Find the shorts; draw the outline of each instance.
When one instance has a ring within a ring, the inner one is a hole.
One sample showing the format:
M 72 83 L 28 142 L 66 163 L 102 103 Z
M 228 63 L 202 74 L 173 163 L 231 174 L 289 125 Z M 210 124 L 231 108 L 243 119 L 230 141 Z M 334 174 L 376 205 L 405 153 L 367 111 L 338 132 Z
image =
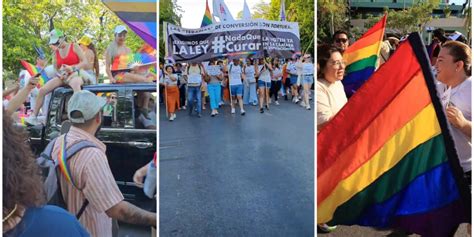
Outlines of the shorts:
M 295 75 L 291 75 L 290 78 L 290 84 L 293 85 L 297 84 L 297 79 L 299 78 Z
M 309 85 L 313 84 L 313 75 L 311 74 L 307 75 L 302 75 L 303 81 L 302 79 L 302 84 L 311 84 Z
M 63 82 L 68 86 L 72 78 L 76 77 L 80 77 L 82 79 L 83 85 L 88 85 L 92 84 L 91 74 L 90 76 L 85 70 L 81 69 L 80 70 L 79 72 L 74 72 L 68 76 L 67 77 Z
M 258 86 L 259 88 L 262 87 L 270 88 L 271 86 L 271 82 L 263 82 L 265 81 L 258 80 Z
M 243 85 L 241 84 L 239 85 L 231 85 L 231 93 L 234 97 L 236 95 L 238 96 L 242 96 L 243 94 Z

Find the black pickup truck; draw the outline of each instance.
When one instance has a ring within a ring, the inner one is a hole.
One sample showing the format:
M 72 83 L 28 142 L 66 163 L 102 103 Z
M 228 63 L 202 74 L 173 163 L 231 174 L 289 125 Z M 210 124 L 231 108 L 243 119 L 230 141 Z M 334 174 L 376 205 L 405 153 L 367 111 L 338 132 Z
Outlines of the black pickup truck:
M 139 119 L 142 115 L 138 111 L 137 102 L 137 98 L 147 92 L 148 95 L 156 95 L 156 83 L 143 83 L 139 84 L 104 84 L 85 86 L 82 90 L 88 90 L 100 96 L 107 97 L 108 103 L 104 108 L 103 126 L 97 136 L 107 147 L 107 155 L 109 164 L 116 181 L 126 200 L 130 201 L 146 209 L 151 209 L 154 201 L 147 198 L 143 193 L 143 189 L 136 187 L 133 181 L 133 176 L 135 171 L 151 161 L 157 148 L 156 144 L 156 117 L 154 117 L 155 125 L 151 127 L 143 124 L 143 118 Z M 72 95 L 72 90 L 68 88 L 59 88 L 53 91 L 49 104 L 49 108 L 46 117 L 45 125 L 27 127 L 30 134 L 30 142 L 34 153 L 38 155 L 44 149 L 51 139 L 57 137 L 60 133 L 62 124 L 67 118 L 67 103 Z M 154 115 L 152 112 L 149 117 Z

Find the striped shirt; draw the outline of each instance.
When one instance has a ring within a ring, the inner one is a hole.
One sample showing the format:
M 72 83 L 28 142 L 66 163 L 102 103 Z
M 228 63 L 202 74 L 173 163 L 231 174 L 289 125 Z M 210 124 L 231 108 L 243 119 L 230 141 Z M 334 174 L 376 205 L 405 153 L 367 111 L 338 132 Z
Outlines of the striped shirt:
M 106 148 L 105 144 L 85 131 L 72 126 L 67 136 L 67 148 L 81 140 L 87 140 L 93 142 L 98 148 L 85 148 L 69 159 L 68 164 L 70 168 L 73 181 L 81 191 L 68 182 L 62 174 L 60 176 L 61 190 L 67 204 L 68 211 L 75 215 L 78 213 L 86 198 L 89 200 L 89 204 L 80 218 L 80 223 L 90 232 L 91 236 L 98 237 L 112 237 L 112 219 L 104 212 L 119 203 L 124 199 L 116 183 L 109 166 L 105 152 Z M 60 149 L 60 142 L 56 142 L 53 151 L 53 157 L 57 159 Z M 58 138 L 62 140 L 64 135 Z

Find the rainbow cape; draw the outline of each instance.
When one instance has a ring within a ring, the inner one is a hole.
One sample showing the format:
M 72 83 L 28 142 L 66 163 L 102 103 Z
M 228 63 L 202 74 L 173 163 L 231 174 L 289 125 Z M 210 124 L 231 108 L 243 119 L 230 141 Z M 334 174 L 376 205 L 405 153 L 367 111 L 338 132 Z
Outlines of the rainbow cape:
M 471 210 L 470 191 L 464 179 L 452 138 L 448 129 L 447 120 L 437 94 L 426 50 L 418 33 L 413 33 L 399 47 L 389 61 L 382 65 L 337 114 L 320 132 L 317 139 L 317 223 L 327 223 L 331 225 L 358 225 L 385 228 L 398 228 L 425 236 L 447 236 L 457 229 L 460 223 L 470 221 Z
M 149 45 L 156 49 L 156 30 L 157 26 L 156 11 L 156 0 L 102 0 L 103 3 L 111 10 L 125 23 L 141 38 Z
M 346 75 L 344 78 L 343 82 L 346 94 L 349 97 L 371 76 L 374 71 L 382 44 L 385 28 L 387 15 L 384 15 L 381 20 L 366 32 L 362 37 L 347 48 L 343 55 L 343 58 L 346 63 Z
M 43 70 L 41 70 L 32 64 L 31 64 L 24 60 L 22 60 L 20 61 L 23 66 L 28 72 L 31 76 L 33 76 L 37 74 L 41 71 L 41 75 L 39 79 L 39 82 L 37 86 L 39 88 L 43 86 L 49 79 L 47 76 L 45 71 Z
M 212 17 L 209 6 L 208 5 L 208 1 L 206 0 L 206 8 L 205 13 L 203 17 L 202 24 L 201 22 L 201 27 L 204 27 L 212 24 L 212 22 L 213 24 Z

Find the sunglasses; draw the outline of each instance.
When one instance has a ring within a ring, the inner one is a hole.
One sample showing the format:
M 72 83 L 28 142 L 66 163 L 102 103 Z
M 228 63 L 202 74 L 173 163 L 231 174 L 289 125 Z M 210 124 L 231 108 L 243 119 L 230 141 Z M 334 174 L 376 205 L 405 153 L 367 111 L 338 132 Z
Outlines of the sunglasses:
M 348 42 L 348 39 L 346 38 L 338 38 L 334 41 L 337 43 L 344 43 Z

